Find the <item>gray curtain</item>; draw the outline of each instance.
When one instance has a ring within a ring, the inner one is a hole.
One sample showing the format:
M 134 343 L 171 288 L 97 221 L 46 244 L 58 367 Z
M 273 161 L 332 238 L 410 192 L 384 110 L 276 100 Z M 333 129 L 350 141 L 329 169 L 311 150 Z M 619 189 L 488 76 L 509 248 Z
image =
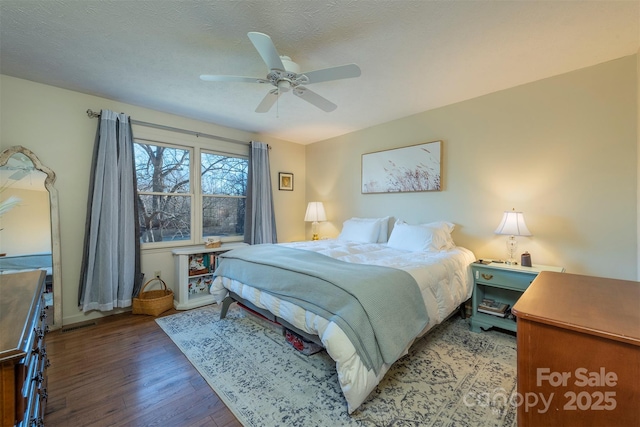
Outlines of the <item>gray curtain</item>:
M 277 243 L 276 225 L 275 220 L 269 161 L 269 148 L 267 144 L 260 142 L 253 141 L 250 148 L 248 182 L 245 216 L 245 232 L 244 241 L 250 244 L 273 243 Z
M 139 290 L 141 283 L 139 229 L 137 218 L 136 176 L 133 155 L 133 137 L 129 116 L 102 109 L 95 143 L 91 171 L 83 258 L 79 291 L 79 306 L 84 311 L 96 310 L 109 311 L 117 307 L 128 307 L 132 305 L 132 298 Z

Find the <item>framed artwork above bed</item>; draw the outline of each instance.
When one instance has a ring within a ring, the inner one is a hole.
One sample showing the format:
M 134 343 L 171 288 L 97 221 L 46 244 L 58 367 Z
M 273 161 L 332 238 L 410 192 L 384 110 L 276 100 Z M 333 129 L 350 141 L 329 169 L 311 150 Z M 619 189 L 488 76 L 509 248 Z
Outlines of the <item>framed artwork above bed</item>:
M 434 141 L 427 143 L 394 149 L 362 154 L 362 194 L 375 193 L 411 192 L 441 191 L 441 149 L 442 141 Z

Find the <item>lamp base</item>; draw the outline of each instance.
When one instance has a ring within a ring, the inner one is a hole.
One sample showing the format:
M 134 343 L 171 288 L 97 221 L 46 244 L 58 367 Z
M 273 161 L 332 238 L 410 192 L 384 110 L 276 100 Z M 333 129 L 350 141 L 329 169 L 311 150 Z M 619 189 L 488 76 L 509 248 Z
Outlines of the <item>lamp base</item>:
M 319 240 L 318 225 L 320 224 L 316 221 L 315 220 L 312 224 L 312 241 Z
M 508 256 L 507 260 L 505 262 L 506 265 L 517 265 L 517 260 L 516 262 L 515 256 L 514 258 L 517 248 L 517 240 L 514 238 L 516 237 L 512 235 L 507 239 L 506 244 Z

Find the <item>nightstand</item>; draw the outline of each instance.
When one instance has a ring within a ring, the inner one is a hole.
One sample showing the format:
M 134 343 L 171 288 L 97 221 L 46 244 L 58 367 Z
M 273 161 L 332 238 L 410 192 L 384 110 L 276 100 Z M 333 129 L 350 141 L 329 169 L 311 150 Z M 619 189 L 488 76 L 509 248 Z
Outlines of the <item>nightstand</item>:
M 178 310 L 185 310 L 215 303 L 215 297 L 209 293 L 210 286 L 213 281 L 213 273 L 217 265 L 217 256 L 222 253 L 240 247 L 248 245 L 242 242 L 229 242 L 215 248 L 207 248 L 203 245 L 174 249 L 172 252 L 175 257 L 175 284 L 173 288 L 174 292 L 174 308 Z M 192 261 L 198 261 L 201 265 L 192 266 Z
M 512 307 L 541 271 L 564 272 L 564 268 L 560 267 L 541 265 L 534 265 L 530 267 L 525 267 L 518 265 L 509 265 L 501 263 L 492 263 L 488 264 L 474 263 L 471 266 L 473 272 L 474 286 L 472 300 L 472 313 L 470 321 L 470 331 L 477 332 L 494 327 L 516 332 L 517 328 L 515 317 L 511 316 L 504 317 L 478 312 L 478 306 L 485 298 L 509 305 L 509 309 Z

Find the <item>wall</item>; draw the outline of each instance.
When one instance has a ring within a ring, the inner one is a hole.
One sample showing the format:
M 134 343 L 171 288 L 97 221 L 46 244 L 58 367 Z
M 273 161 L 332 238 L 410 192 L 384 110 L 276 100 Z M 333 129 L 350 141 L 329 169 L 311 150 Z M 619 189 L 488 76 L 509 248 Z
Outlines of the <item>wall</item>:
M 55 171 L 57 178 L 55 184 L 59 194 L 63 300 L 63 324 L 75 323 L 103 316 L 100 312 L 83 313 L 76 307 L 83 245 L 90 165 L 97 124 L 97 120 L 88 118 L 85 111 L 107 109 L 128 114 L 135 120 L 160 124 L 212 134 L 245 141 L 256 140 L 269 143 L 272 147 L 270 155 L 279 242 L 300 239 L 304 234 L 305 185 L 304 146 L 297 144 L 188 119 L 110 100 L 0 75 L 0 149 L 20 144 L 32 150 L 46 166 Z M 154 249 L 142 253 L 142 268 L 147 278 L 152 277 L 154 271 L 161 269 L 163 277 L 171 287 L 173 281 L 173 258 L 169 250 Z M 296 186 L 293 192 L 277 191 L 278 171 L 294 172 Z
M 2 200 L 14 195 L 20 200 L 19 204 L 3 215 L 0 219 L 0 253 L 4 253 L 8 256 L 51 252 L 51 238 L 49 208 L 49 194 L 44 188 L 44 184 L 39 183 L 43 190 L 30 190 L 22 188 L 7 188 L 2 194 Z M 30 179 L 26 176 L 25 180 Z
M 320 225 L 321 236 L 337 236 L 343 220 L 351 216 L 392 216 L 414 222 L 446 218 L 458 224 L 453 236 L 458 244 L 472 249 L 478 257 L 505 258 L 504 237 L 492 234 L 505 209 L 523 210 L 533 236 L 520 238 L 519 252 L 531 251 L 534 263 L 565 266 L 568 272 L 634 280 L 640 275 L 638 249 L 638 144 L 638 59 L 633 56 L 477 98 L 306 146 L 252 134 L 6 76 L 0 76 L 0 149 L 20 144 L 34 151 L 43 163 L 56 172 L 60 209 L 63 291 L 63 324 L 98 318 L 102 313 L 81 314 L 76 305 L 85 221 L 89 171 L 97 121 L 86 117 L 86 109 L 123 111 L 135 119 L 244 140 L 257 139 L 272 144 L 271 163 L 279 242 L 310 237 L 310 225 L 302 222 L 307 201 L 323 200 L 330 221 Z M 360 163 L 362 153 L 432 141 L 443 140 L 443 192 L 366 195 L 360 194 Z M 168 249 L 143 252 L 143 270 L 148 278 L 159 268 L 170 286 L 173 281 L 173 259 Z M 277 174 L 282 171 L 295 173 L 294 191 L 277 191 Z
M 469 248 L 480 258 L 506 258 L 505 237 L 493 234 L 505 209 L 523 211 L 533 237 L 519 237 L 519 253 L 530 251 L 534 264 L 564 266 L 568 272 L 632 280 L 638 275 L 637 132 L 637 61 L 634 55 L 433 110 L 307 146 L 307 200 L 325 201 L 328 219 L 319 229 L 322 236 L 337 236 L 344 220 L 352 216 L 392 216 L 413 223 L 445 219 L 458 224 L 453 236 L 458 245 Z M 443 191 L 394 194 L 360 194 L 361 154 L 427 142 L 443 140 Z

